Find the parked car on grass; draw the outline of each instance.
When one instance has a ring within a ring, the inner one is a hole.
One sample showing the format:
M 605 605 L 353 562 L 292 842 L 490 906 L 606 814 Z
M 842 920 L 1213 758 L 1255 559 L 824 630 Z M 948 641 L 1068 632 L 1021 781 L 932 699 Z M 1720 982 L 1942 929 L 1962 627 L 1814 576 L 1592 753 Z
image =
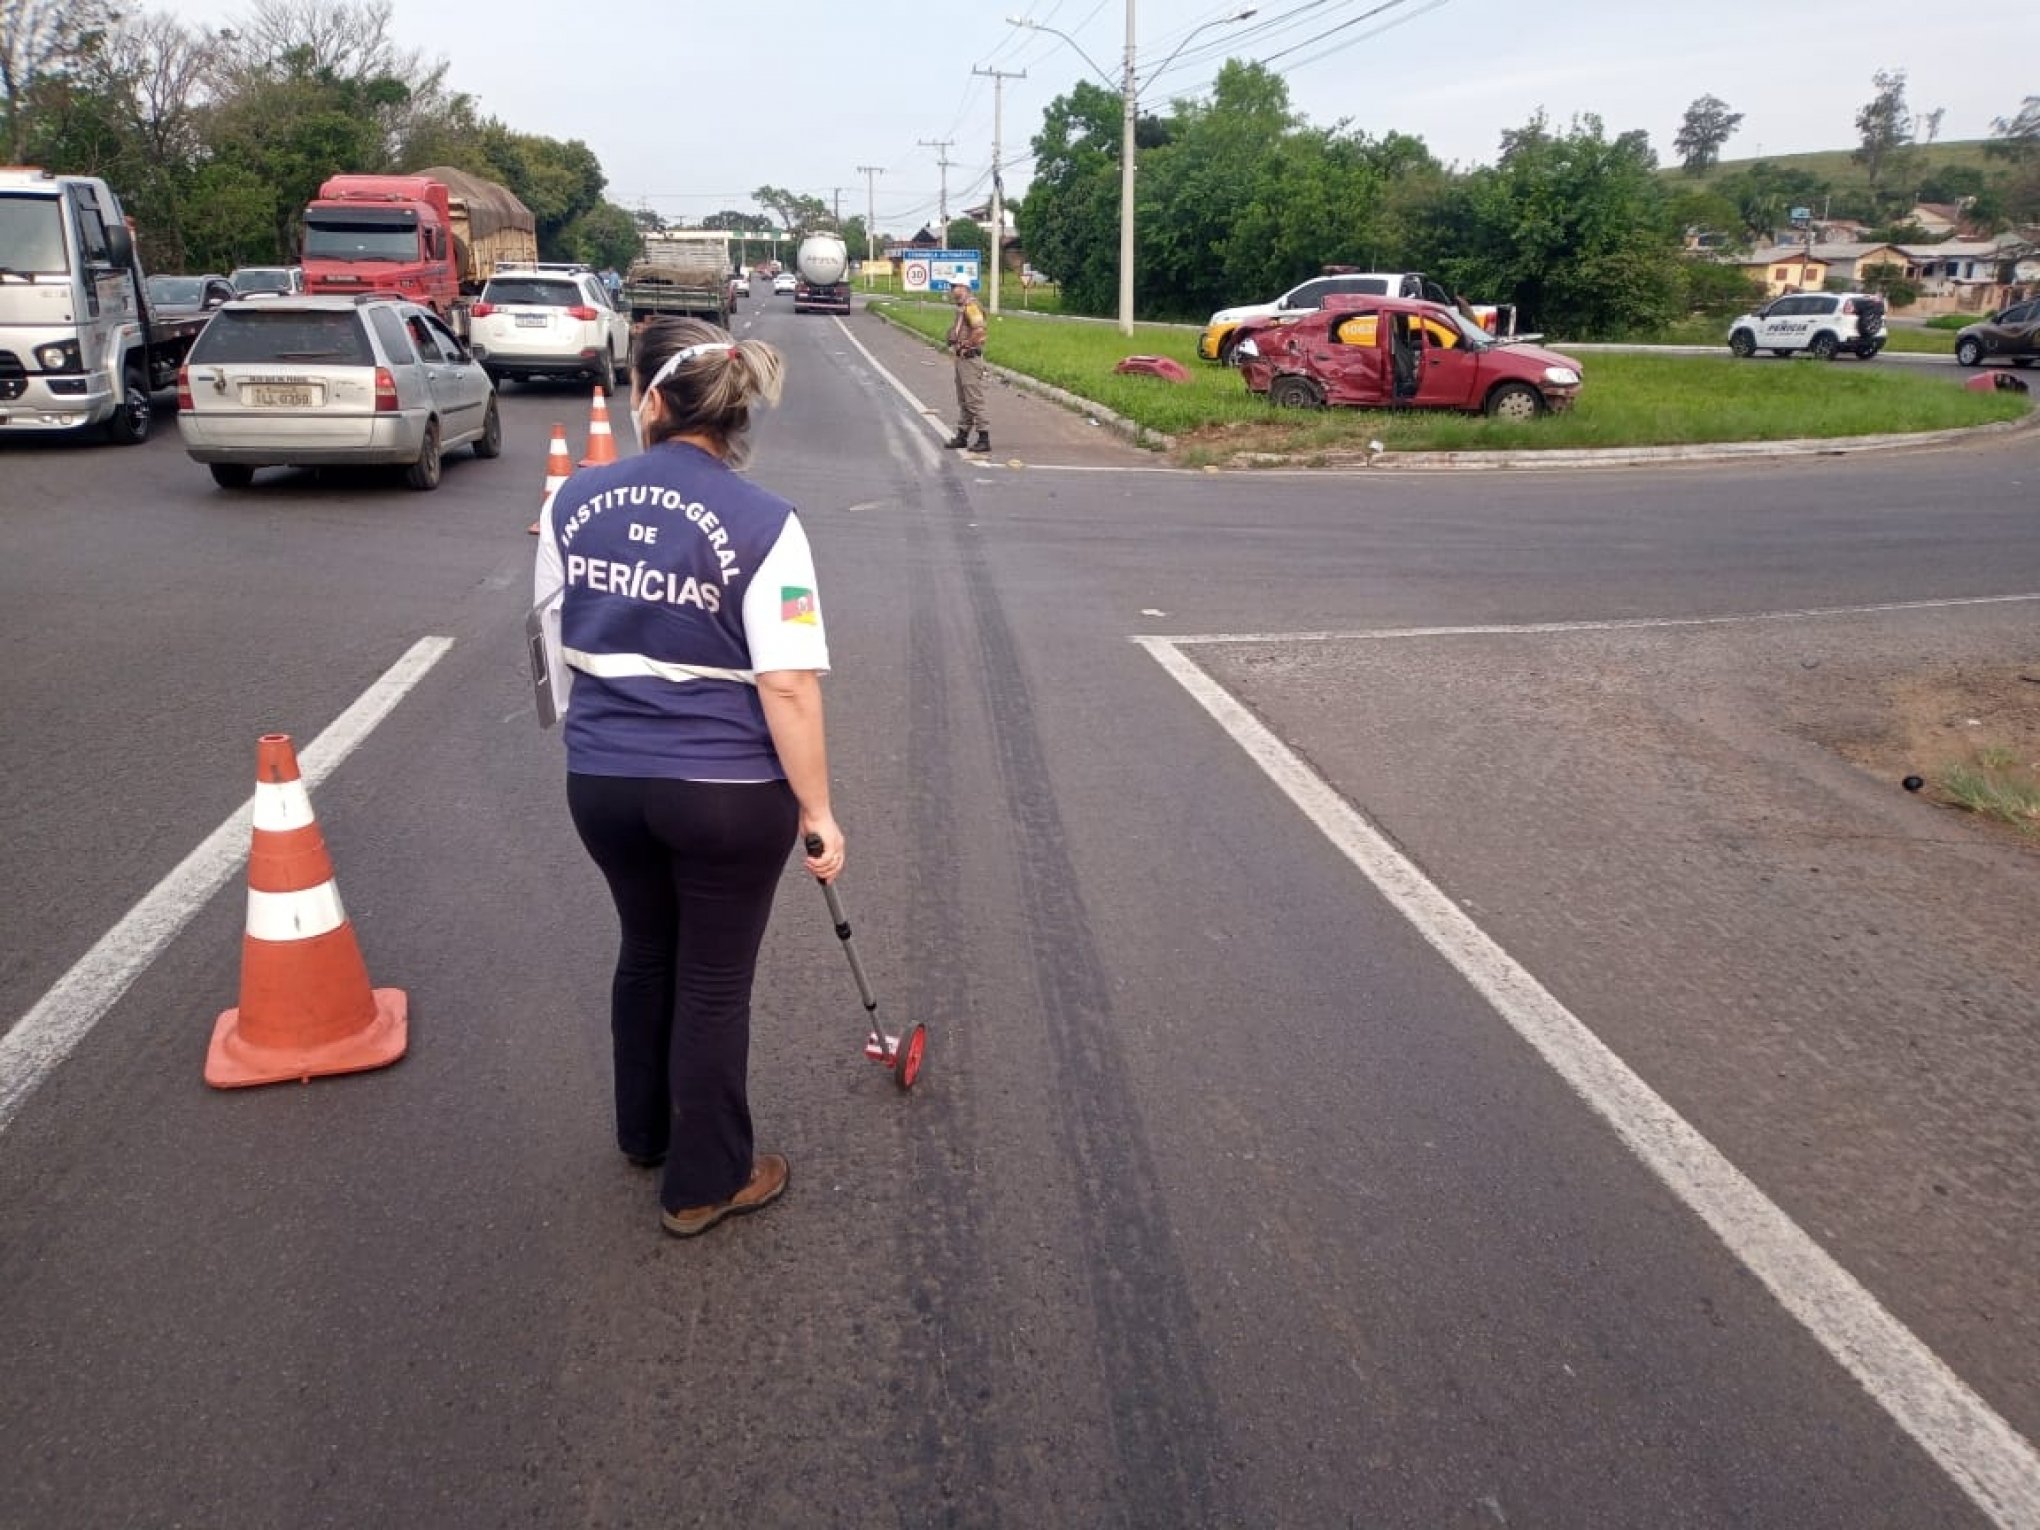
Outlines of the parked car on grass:
M 259 466 L 403 465 L 409 486 L 425 491 L 439 486 L 445 449 L 472 443 L 476 457 L 495 458 L 501 452 L 501 429 L 494 390 L 486 373 L 442 321 L 418 304 L 386 297 L 283 297 L 237 301 L 218 310 L 194 345 L 178 377 L 179 428 L 192 460 L 207 464 L 220 487 L 247 488 Z
M 1236 350 L 1246 387 L 1281 407 L 1317 408 L 1329 405 L 1454 409 L 1518 421 L 1573 407 L 1583 382 L 1578 361 L 1529 344 L 1502 344 L 1451 306 L 1420 300 L 1332 295 L 1321 310 L 1291 322 L 1272 320 L 1241 335 Z
M 207 313 L 235 299 L 238 294 L 226 277 L 217 275 L 202 276 L 157 274 L 148 276 L 145 281 L 148 304 L 153 314 L 161 315 Z
M 630 317 L 614 306 L 600 279 L 587 266 L 531 264 L 498 268 L 468 310 L 472 351 L 494 383 L 508 377 L 558 376 L 588 378 L 608 392 L 616 391 L 619 373 L 627 375 L 631 335 Z
M 1263 325 L 1272 320 L 1289 321 L 1317 311 L 1331 296 L 1379 296 L 1422 300 L 1453 307 L 1452 296 L 1437 283 L 1417 272 L 1368 273 L 1328 267 L 1326 273 L 1296 286 L 1273 302 L 1225 308 L 1212 315 L 1198 341 L 1198 354 L 1202 359 L 1232 365 L 1236 346 L 1247 326 Z M 1494 334 L 1501 310 L 1491 306 L 1474 310 L 1479 318 Z M 1509 333 L 1513 331 L 1513 311 L 1509 312 Z
M 1780 357 L 1803 351 L 1818 359 L 1829 360 L 1846 351 L 1868 361 L 1886 344 L 1885 301 L 1867 293 L 1809 293 L 1781 296 L 1731 323 L 1728 339 L 1729 348 L 1737 357 L 1748 358 L 1765 349 Z
M 1958 363 L 1966 367 L 1977 367 L 1990 360 L 2007 359 L 2016 367 L 2026 367 L 2040 356 L 2040 298 L 2004 309 L 1990 318 L 1965 327 L 1958 332 L 1955 353 Z
M 268 267 L 241 267 L 232 272 L 229 279 L 240 297 L 287 296 L 302 294 L 305 290 L 302 267 Z

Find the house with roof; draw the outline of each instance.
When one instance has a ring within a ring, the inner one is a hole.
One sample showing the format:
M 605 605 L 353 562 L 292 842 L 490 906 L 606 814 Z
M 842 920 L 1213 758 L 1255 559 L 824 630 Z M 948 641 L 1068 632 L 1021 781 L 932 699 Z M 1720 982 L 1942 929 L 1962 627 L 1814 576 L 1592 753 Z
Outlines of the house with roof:
M 1879 266 L 1895 266 L 1909 279 L 1915 275 L 1913 256 L 1903 247 L 1885 243 L 1847 242 L 1820 243 L 1777 244 L 1727 260 L 1763 284 L 1768 296 L 1821 290 L 1834 281 L 1857 287 L 1866 271 Z
M 1901 221 L 1912 223 L 1932 239 L 1943 240 L 1957 234 L 1963 226 L 1963 210 L 1958 204 L 1932 203 L 1921 202 L 1914 205 Z
M 2019 267 L 2034 248 L 2015 235 L 2000 235 L 1987 240 L 1954 240 L 1903 247 L 1918 269 L 1915 279 L 1920 293 L 1918 305 L 1913 311 L 1923 317 L 1949 313 L 1990 313 L 2002 306 L 2019 291 Z

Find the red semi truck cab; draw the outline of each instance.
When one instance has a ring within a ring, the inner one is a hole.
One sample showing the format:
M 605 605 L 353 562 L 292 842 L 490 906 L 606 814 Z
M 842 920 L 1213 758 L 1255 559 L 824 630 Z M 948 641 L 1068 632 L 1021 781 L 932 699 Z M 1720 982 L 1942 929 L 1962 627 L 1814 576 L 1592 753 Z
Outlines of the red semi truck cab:
M 303 266 L 307 292 L 340 295 L 374 292 L 392 293 L 429 306 L 450 320 L 462 289 L 446 184 L 425 176 L 346 175 L 330 177 L 305 212 Z

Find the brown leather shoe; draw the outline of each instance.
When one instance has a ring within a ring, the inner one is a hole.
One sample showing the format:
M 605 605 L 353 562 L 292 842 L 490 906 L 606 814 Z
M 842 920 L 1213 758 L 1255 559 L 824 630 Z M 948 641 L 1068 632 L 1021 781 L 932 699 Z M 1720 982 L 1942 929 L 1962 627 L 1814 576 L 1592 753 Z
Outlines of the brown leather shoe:
M 757 1211 L 783 1194 L 790 1177 L 790 1165 L 786 1157 L 776 1154 L 756 1155 L 750 1181 L 731 1198 L 722 1202 L 675 1211 L 662 1209 L 662 1224 L 667 1232 L 678 1237 L 693 1237 L 705 1232 L 727 1217 Z

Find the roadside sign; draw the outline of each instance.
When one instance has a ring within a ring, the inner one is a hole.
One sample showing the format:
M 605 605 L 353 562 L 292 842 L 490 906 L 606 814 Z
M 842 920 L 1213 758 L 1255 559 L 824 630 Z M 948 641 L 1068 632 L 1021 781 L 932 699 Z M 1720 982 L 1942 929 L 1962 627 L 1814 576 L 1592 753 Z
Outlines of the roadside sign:
M 906 261 L 903 270 L 903 289 L 907 291 L 928 291 L 930 286 L 930 268 L 927 260 L 915 258 Z
M 1811 211 L 1810 207 L 1803 206 L 1790 208 L 1790 220 L 1795 223 L 1804 223 L 1810 219 Z
M 954 286 L 961 285 L 976 290 L 980 284 L 981 254 L 974 250 L 939 250 L 929 252 L 930 285 L 945 291 Z

